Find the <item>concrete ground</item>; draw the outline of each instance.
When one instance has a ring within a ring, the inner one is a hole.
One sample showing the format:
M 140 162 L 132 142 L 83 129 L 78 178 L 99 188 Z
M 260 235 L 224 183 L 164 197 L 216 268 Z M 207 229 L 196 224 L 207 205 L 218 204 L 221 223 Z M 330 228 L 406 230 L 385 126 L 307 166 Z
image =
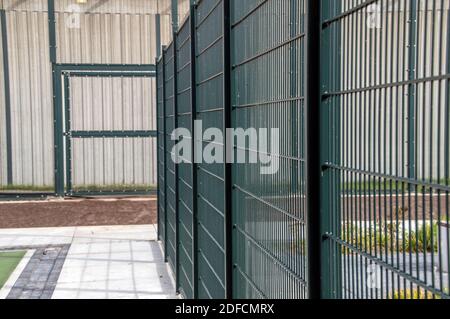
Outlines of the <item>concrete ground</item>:
M 141 225 L 137 226 L 107 226 L 21 229 L 0 229 L 0 250 L 13 249 L 20 249 L 35 250 L 39 248 L 70 246 L 57 280 L 51 298 L 59 299 L 159 299 L 176 298 L 173 277 L 167 265 L 165 264 L 160 245 L 156 240 L 156 227 L 152 225 Z M 9 282 L 0 292 L 0 297 L 6 298 L 16 288 L 20 279 L 20 273 L 15 273 Z M 27 290 L 22 281 L 20 289 Z M 24 270 L 25 264 L 17 272 Z M 30 289 L 35 288 L 35 282 Z

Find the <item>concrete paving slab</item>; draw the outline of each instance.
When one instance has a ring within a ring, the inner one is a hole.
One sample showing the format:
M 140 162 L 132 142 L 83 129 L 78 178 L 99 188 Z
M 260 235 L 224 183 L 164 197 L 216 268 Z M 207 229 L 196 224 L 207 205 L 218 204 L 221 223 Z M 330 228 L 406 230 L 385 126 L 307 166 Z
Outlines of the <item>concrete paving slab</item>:
M 23 247 L 28 248 L 44 246 L 53 246 L 70 244 L 72 242 L 76 228 L 74 227 L 65 227 L 61 228 L 42 228 L 20 229 L 0 229 L 0 249 L 13 248 L 19 248 Z
M 75 227 L 59 229 L 42 229 L 0 230 L 0 247 L 30 247 L 52 245 L 71 244 L 51 299 L 157 299 L 178 298 L 175 292 L 174 281 L 171 271 L 165 262 L 160 245 L 156 240 L 157 233 L 155 225 L 141 225 L 137 226 L 119 226 Z M 34 298 L 31 293 L 28 297 L 25 292 L 20 298 Z M 41 298 L 50 296 L 41 294 Z

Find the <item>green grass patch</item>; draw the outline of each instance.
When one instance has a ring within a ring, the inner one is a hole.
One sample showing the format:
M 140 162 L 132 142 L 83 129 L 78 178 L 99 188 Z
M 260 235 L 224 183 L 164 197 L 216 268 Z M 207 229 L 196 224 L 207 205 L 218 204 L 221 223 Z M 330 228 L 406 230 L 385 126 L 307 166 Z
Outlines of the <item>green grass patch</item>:
M 122 184 L 124 185 L 117 184 L 113 185 L 73 185 L 73 191 L 78 192 L 121 192 L 125 191 L 126 192 L 142 192 L 153 191 L 157 190 L 157 186 L 153 185 L 130 185 Z
M 7 192 L 54 192 L 55 190 L 54 186 L 43 186 L 23 185 L 0 185 L 0 191 Z
M 15 252 L 0 252 L 0 289 L 1 289 L 17 266 L 22 259 L 25 255 L 27 251 L 19 251 Z

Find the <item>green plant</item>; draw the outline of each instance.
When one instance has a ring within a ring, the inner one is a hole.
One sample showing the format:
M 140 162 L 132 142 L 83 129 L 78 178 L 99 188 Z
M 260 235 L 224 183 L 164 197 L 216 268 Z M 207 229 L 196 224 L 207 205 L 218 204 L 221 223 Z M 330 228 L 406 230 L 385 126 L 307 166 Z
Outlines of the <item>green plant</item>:
M 408 231 L 403 231 L 398 223 L 392 222 L 377 223 L 366 227 L 357 225 L 353 222 L 343 224 L 341 238 L 359 250 L 370 252 L 378 251 L 379 253 L 410 252 L 437 252 L 438 248 L 438 236 L 439 228 L 438 223 L 427 223 L 423 225 L 416 231 L 412 230 Z M 343 248 L 343 254 L 351 254 L 354 252 L 349 248 Z
M 422 288 L 418 288 L 416 289 L 411 289 L 401 290 L 394 292 L 394 294 L 390 296 L 392 298 L 390 299 L 399 300 L 416 300 L 437 299 L 441 299 L 441 297 L 430 292 Z

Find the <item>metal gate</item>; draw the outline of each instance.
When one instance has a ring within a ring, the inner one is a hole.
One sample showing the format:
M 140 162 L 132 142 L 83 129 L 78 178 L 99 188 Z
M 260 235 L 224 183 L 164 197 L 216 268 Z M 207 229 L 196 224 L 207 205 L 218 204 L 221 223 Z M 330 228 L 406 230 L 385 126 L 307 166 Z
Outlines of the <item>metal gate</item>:
M 139 195 L 148 194 L 156 190 L 156 178 L 151 168 L 156 165 L 152 160 L 156 145 L 156 132 L 153 124 L 151 93 L 153 72 L 142 72 L 138 71 L 116 72 L 100 70 L 94 71 L 63 71 L 65 166 L 65 195 L 70 196 L 128 195 Z
M 155 65 L 151 64 L 160 51 L 161 43 L 165 42 L 170 19 L 153 0 L 108 2 L 101 6 L 91 2 L 42 0 L 38 1 L 24 1 L 4 0 L 0 7 L 0 199 L 43 198 L 68 195 L 141 194 L 156 190 L 156 132 L 152 133 L 156 126 L 155 115 L 155 82 L 149 78 L 155 75 Z M 87 77 L 69 76 L 70 89 L 66 90 L 63 73 L 90 72 Z M 72 118 L 72 129 L 65 129 L 67 116 L 64 104 L 70 104 L 69 114 Z M 138 72 L 144 72 L 149 76 L 130 78 L 127 74 L 133 76 Z M 119 118 L 120 103 L 123 107 L 124 124 Z M 64 90 L 69 98 L 64 101 Z M 123 79 L 116 72 L 124 73 Z M 138 110 L 138 105 L 143 107 L 143 111 Z

